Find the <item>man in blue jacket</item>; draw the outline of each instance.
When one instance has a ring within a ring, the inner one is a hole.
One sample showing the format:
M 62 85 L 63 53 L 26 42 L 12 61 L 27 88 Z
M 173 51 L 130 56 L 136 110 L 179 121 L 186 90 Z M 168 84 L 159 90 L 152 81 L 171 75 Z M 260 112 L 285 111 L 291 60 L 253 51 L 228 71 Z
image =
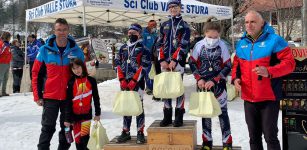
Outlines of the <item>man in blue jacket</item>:
M 30 67 L 30 78 L 32 81 L 32 70 L 35 59 L 38 53 L 39 49 L 42 45 L 40 42 L 40 41 L 37 40 L 35 35 L 33 34 L 32 34 L 28 36 L 28 43 L 29 41 L 27 48 L 27 56 Z
M 147 49 L 149 51 L 151 58 L 152 60 L 154 56 L 153 52 L 153 48 L 155 41 L 156 37 L 157 39 L 157 34 L 156 30 L 157 28 L 157 24 L 155 20 L 150 20 L 146 28 L 144 28 L 142 35 L 143 40 L 143 44 L 146 50 Z M 150 95 L 152 94 L 153 86 L 153 80 L 148 77 L 150 76 L 148 76 L 151 69 L 151 64 L 147 69 L 145 77 L 146 85 L 146 90 L 145 90 L 148 95 Z
M 241 97 L 244 101 L 245 118 L 249 132 L 250 142 L 250 150 L 263 150 L 262 139 L 262 133 L 264 136 L 268 150 L 279 150 L 281 149 L 277 134 L 278 136 L 278 128 L 277 124 L 279 112 L 279 101 L 282 97 L 282 90 L 281 77 L 291 73 L 295 67 L 295 62 L 290 48 L 285 40 L 281 37 L 274 33 L 274 29 L 266 23 L 258 12 L 254 11 L 249 11 L 245 17 L 245 23 L 246 31 L 236 47 L 236 55 L 233 63 L 232 80 L 237 90 L 241 91 Z
M 37 56 L 34 63 L 32 71 L 33 75 L 32 84 L 34 100 L 38 106 L 43 106 L 42 120 L 41 122 L 42 126 L 38 146 L 38 150 L 49 150 L 50 142 L 54 133 L 56 130 L 56 121 L 60 110 L 60 125 L 61 129 L 59 133 L 59 141 L 58 150 L 68 150 L 70 146 L 70 143 L 67 143 L 65 136 L 64 116 L 66 93 L 67 84 L 71 76 L 69 68 L 69 63 L 75 58 L 82 59 L 80 60 L 84 61 L 84 56 L 82 50 L 78 46 L 72 37 L 68 35 L 69 33 L 69 27 L 67 22 L 64 18 L 60 18 L 56 20 L 54 27 L 54 35 L 51 35 L 44 46 L 41 47 Z M 40 73 L 45 66 L 47 70 L 47 76 L 46 83 L 44 86 L 44 92 L 42 92 L 42 83 L 40 83 L 42 77 Z

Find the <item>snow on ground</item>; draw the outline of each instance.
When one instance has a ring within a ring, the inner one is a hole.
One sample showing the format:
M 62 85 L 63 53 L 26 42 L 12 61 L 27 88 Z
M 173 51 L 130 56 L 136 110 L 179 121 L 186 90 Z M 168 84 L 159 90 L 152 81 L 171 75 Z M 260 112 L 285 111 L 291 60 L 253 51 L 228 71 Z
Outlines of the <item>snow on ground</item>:
M 39 138 L 41 126 L 40 122 L 41 120 L 42 107 L 38 107 L 33 101 L 32 93 L 27 93 L 23 94 L 13 94 L 8 97 L 0 97 L 0 150 L 6 149 L 13 150 L 32 150 L 37 149 L 36 147 Z M 119 83 L 116 78 L 112 80 L 106 81 L 98 85 L 101 102 L 102 114 L 102 125 L 106 128 L 109 139 L 111 139 L 121 133 L 122 123 L 122 117 L 112 113 L 112 107 L 116 92 L 119 91 Z M 239 99 L 228 103 L 228 111 L 230 118 L 232 137 L 233 135 L 233 145 L 238 146 L 242 146 L 242 150 L 249 150 L 249 141 L 247 128 L 244 117 L 243 105 L 243 101 Z M 163 118 L 162 110 L 163 106 L 163 102 L 156 102 L 151 100 L 151 96 L 144 94 L 144 102 L 146 129 L 155 120 Z M 184 79 L 186 103 L 186 110 L 188 111 L 190 93 L 195 90 L 195 81 L 192 75 L 185 75 Z M 214 145 L 221 145 L 221 130 L 220 130 L 218 118 L 213 118 L 212 126 L 213 126 L 212 134 L 213 134 Z M 201 126 L 201 119 L 197 117 L 191 116 L 187 113 L 184 116 L 184 120 L 197 120 L 197 138 L 198 144 L 202 143 L 201 135 L 202 131 Z M 57 122 L 57 130 L 51 142 L 51 150 L 57 149 L 58 140 L 59 122 Z M 131 128 L 131 134 L 136 136 L 136 122 L 134 116 Z M 281 112 L 280 114 L 278 124 L 280 131 L 278 135 L 281 142 Z M 71 148 L 71 150 L 75 150 L 74 143 Z M 173 101 L 173 106 L 175 106 L 175 101 Z M 147 134 L 145 128 L 145 136 Z

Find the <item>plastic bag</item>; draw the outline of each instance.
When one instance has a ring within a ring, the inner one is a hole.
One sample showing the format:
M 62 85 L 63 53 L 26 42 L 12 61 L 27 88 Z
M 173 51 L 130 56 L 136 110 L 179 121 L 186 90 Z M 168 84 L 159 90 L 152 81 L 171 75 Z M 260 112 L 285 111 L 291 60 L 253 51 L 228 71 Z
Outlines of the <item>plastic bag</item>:
M 148 75 L 149 79 L 152 79 L 153 80 L 156 74 L 156 71 L 155 66 L 156 65 L 152 64 L 150 71 Z
M 176 98 L 183 95 L 184 93 L 184 88 L 182 78 L 180 72 L 163 72 L 154 77 L 153 94 L 156 98 L 170 99 Z
M 140 115 L 143 111 L 140 97 L 138 93 L 134 91 L 119 91 L 116 96 L 114 106 L 113 104 L 113 109 L 112 111 L 116 114 L 124 116 L 136 116 Z
M 217 100 L 212 92 L 193 92 L 191 95 L 190 99 L 189 112 L 190 115 L 196 116 L 204 118 L 210 118 L 215 117 L 221 114 L 221 110 L 219 102 Z
M 230 101 L 234 100 L 238 95 L 237 94 L 237 90 L 236 92 L 235 86 L 228 83 L 226 83 L 227 93 L 227 99 Z
M 90 150 L 101 150 L 105 144 L 109 143 L 109 141 L 108 137 L 106 133 L 106 130 L 102 125 L 100 121 L 95 121 L 94 125 L 91 127 L 90 138 L 88 142 L 87 147 Z

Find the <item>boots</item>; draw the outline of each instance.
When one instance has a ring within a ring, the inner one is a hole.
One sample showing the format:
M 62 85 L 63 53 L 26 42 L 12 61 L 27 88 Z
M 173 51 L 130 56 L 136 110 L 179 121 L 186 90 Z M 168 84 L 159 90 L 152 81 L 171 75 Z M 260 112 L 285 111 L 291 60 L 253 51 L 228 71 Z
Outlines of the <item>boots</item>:
M 203 142 L 202 147 L 202 149 L 200 150 L 212 150 L 212 141 L 205 141 L 207 142 Z
M 118 136 L 117 143 L 123 143 L 129 140 L 131 140 L 130 132 L 122 131 L 121 135 L 119 137 Z
M 160 123 L 160 127 L 165 127 L 169 125 L 170 124 L 172 124 L 172 108 L 164 108 L 163 110 L 164 114 L 164 118 L 163 119 Z
M 183 108 L 176 108 L 175 111 L 175 120 L 173 124 L 174 127 L 179 127 L 183 125 L 183 114 L 185 113 L 185 109 Z

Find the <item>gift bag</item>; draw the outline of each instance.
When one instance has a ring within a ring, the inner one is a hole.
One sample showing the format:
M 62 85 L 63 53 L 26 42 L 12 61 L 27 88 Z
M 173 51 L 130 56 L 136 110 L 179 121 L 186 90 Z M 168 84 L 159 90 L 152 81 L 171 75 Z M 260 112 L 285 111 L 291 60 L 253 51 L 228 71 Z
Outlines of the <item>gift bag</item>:
M 134 91 L 121 91 L 117 93 L 115 98 L 115 102 L 113 106 L 113 110 L 112 111 L 116 114 L 123 116 L 136 116 L 140 115 L 143 111 L 140 97 L 138 93 Z
M 193 92 L 191 95 L 190 99 L 189 112 L 190 115 L 196 116 L 204 118 L 210 118 L 215 117 L 221 114 L 221 110 L 219 102 L 217 100 L 212 92 Z
M 155 75 L 156 75 L 156 71 L 155 66 L 156 65 L 152 64 L 148 77 L 153 80 Z
M 90 134 L 90 138 L 88 142 L 87 147 L 90 150 L 101 150 L 105 144 L 107 144 L 109 141 L 108 136 L 107 138 L 106 130 L 102 125 L 100 121 L 95 121 L 94 125 L 91 128 Z
M 227 94 L 227 99 L 230 101 L 234 100 L 237 96 L 237 93 L 234 85 L 227 83 L 226 82 Z
M 153 94 L 156 98 L 171 99 L 176 98 L 183 95 L 184 93 L 184 88 L 182 78 L 180 72 L 163 72 L 154 77 Z

